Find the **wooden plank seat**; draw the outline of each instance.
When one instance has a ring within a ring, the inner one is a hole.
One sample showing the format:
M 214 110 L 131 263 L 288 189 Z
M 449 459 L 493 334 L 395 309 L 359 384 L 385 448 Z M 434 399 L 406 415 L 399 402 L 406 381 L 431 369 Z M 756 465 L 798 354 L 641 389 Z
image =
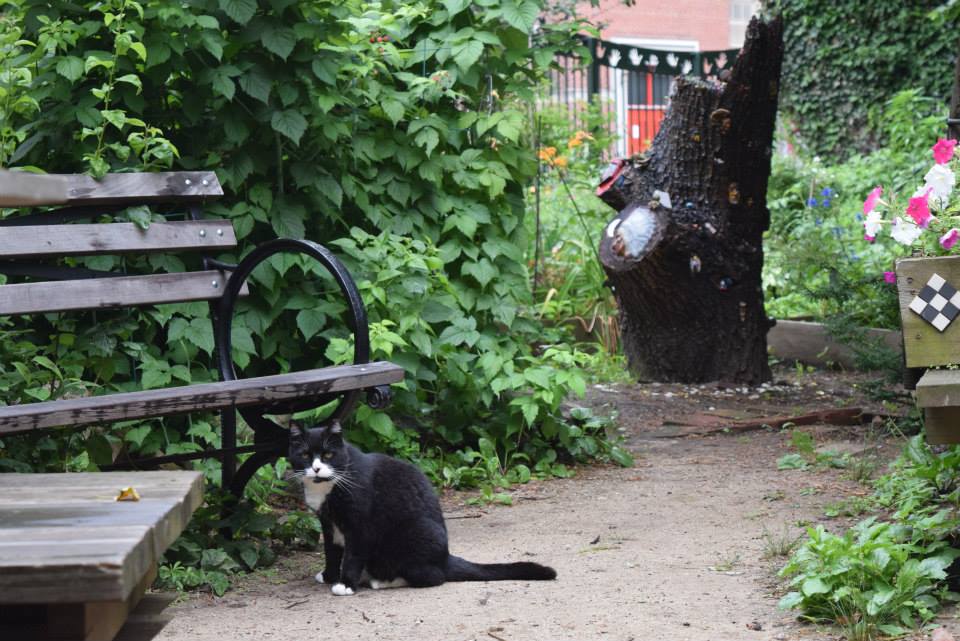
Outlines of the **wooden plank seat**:
M 203 503 L 203 476 L 197 471 L 157 471 L 60 474 L 0 474 L 0 639 L 108 641 L 114 637 L 155 578 L 157 565 L 163 554 L 185 528 L 191 515 Z M 116 497 L 125 487 L 134 487 L 141 498 L 137 501 L 116 501 Z
M 960 443 L 960 369 L 956 369 L 960 362 L 960 315 L 941 332 L 911 308 L 911 304 L 935 273 L 954 287 L 960 289 L 960 256 L 900 259 L 896 263 L 897 284 L 903 333 L 905 364 L 911 368 L 927 368 L 916 384 L 915 393 L 917 405 L 923 410 L 927 442 L 933 444 L 945 444 Z
M 276 402 L 327 395 L 333 393 L 388 384 L 397 380 L 397 366 L 387 362 L 375 362 L 370 364 L 336 366 L 276 375 L 141 391 L 33 403 L 0 407 L 0 434 L 14 434 L 53 427 L 86 425 L 181 414 L 204 410 L 216 410 L 253 405 L 268 408 Z
M 351 411 L 363 390 L 376 406 L 389 400 L 388 385 L 403 380 L 403 369 L 388 362 L 369 363 L 369 340 L 366 316 L 359 293 L 344 266 L 324 247 L 301 239 L 275 239 L 252 249 L 238 265 L 222 263 L 209 254 L 237 247 L 237 237 L 229 220 L 203 218 L 203 205 L 223 195 L 214 172 L 170 172 L 147 174 L 108 174 L 100 182 L 83 175 L 39 176 L 0 171 L 0 207 L 67 206 L 61 209 L 37 211 L 0 220 L 0 273 L 24 281 L 0 285 L 0 315 L 22 315 L 199 301 L 209 301 L 220 382 L 64 399 L 0 407 L 0 434 L 9 435 L 57 427 L 70 427 L 213 410 L 221 411 L 222 449 L 161 457 L 153 462 L 208 457 L 218 457 L 223 463 L 223 486 L 239 495 L 257 468 L 285 454 L 286 431 L 264 415 L 339 401 L 330 420 L 341 420 Z M 280 252 L 302 253 L 319 262 L 335 280 L 348 305 L 348 325 L 354 339 L 354 364 L 249 378 L 238 377 L 231 358 L 231 323 L 236 298 L 248 294 L 246 279 L 257 265 Z M 171 253 L 198 252 L 204 268 L 196 271 L 131 275 L 80 268 L 59 259 L 86 256 Z M 190 219 L 138 224 L 127 222 L 79 222 L 86 219 L 100 219 L 109 206 L 115 211 L 144 204 L 169 208 Z M 255 432 L 254 444 L 245 448 L 255 454 L 237 471 L 236 415 L 238 411 Z

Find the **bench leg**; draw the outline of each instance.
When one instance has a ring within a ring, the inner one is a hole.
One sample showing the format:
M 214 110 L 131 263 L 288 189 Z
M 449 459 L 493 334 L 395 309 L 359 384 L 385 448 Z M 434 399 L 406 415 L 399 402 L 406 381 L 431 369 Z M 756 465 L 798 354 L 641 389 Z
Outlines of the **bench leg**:
M 123 626 L 129 613 L 135 608 L 157 575 L 157 566 L 153 563 L 126 601 L 98 601 L 82 603 L 70 603 L 0 606 L 0 638 L 37 641 L 112 641 Z
M 222 472 L 221 487 L 226 490 L 232 486 L 236 472 L 236 454 L 233 450 L 236 446 L 236 412 L 234 408 L 228 408 L 221 411 L 221 448 L 228 451 L 223 454 L 221 461 L 222 465 Z

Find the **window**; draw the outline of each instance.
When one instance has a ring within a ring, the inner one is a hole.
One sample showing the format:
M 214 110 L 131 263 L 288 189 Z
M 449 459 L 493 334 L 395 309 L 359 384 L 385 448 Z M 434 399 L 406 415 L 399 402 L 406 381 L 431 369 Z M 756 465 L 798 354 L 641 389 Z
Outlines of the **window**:
M 742 46 L 745 36 L 747 27 L 751 18 L 759 8 L 759 4 L 758 0 L 730 0 L 729 43 L 730 47 L 734 48 L 738 48 Z

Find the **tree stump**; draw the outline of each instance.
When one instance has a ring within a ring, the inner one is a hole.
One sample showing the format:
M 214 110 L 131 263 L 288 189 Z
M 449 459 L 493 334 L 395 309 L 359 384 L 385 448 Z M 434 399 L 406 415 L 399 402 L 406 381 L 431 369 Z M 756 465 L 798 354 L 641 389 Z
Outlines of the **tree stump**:
M 671 104 L 649 152 L 613 163 L 602 179 L 597 195 L 620 213 L 605 228 L 600 245 L 600 257 L 619 306 L 623 345 L 630 369 L 642 380 L 697 382 L 717 380 L 754 384 L 770 379 L 765 336 L 773 322 L 765 316 L 761 278 L 763 260 L 762 235 L 770 223 L 766 200 L 783 49 L 780 18 L 767 22 L 754 17 L 748 28 L 745 44 L 729 75 L 715 82 L 679 77 Z

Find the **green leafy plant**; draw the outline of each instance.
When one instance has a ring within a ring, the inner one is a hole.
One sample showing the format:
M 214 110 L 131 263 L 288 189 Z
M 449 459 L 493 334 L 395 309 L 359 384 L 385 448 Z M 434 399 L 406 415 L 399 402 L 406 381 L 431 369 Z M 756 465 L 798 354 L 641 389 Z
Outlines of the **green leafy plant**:
M 845 625 L 864 625 L 868 634 L 902 635 L 932 618 L 940 601 L 951 596 L 942 585 L 947 568 L 959 554 L 942 541 L 921 547 L 911 540 L 904 527 L 871 519 L 863 521 L 840 536 L 829 533 L 821 526 L 808 529 L 809 539 L 803 543 L 781 572 L 781 576 L 791 576 L 791 591 L 780 602 L 781 608 L 802 607 L 805 616 L 816 621 L 838 621 Z
M 919 435 L 910 439 L 889 473 L 876 481 L 874 496 L 869 499 L 858 499 L 827 507 L 829 513 L 853 515 L 869 508 L 890 510 L 890 521 L 869 517 L 841 535 L 830 534 L 820 526 L 808 530 L 808 537 L 779 574 L 790 578 L 791 591 L 780 601 L 783 608 L 798 608 L 811 620 L 838 622 L 859 639 L 874 639 L 879 634 L 900 635 L 931 619 L 942 602 L 959 599 L 946 586 L 947 570 L 960 554 L 956 546 L 958 485 L 957 478 L 960 448 L 953 447 L 939 454 L 934 454 Z

